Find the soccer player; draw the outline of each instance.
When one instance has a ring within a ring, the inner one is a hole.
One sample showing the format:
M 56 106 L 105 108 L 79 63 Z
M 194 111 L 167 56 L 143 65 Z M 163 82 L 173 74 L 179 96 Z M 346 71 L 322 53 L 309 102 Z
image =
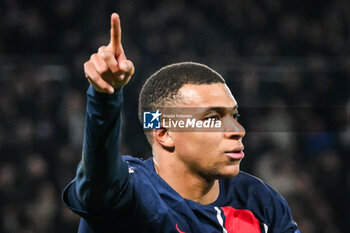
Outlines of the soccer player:
M 287 203 L 279 194 L 261 180 L 239 170 L 240 163 L 244 156 L 242 139 L 246 133 L 237 120 L 238 114 L 237 103 L 222 77 L 212 69 L 202 64 L 187 62 L 166 66 L 151 76 L 143 86 L 139 101 L 139 116 L 142 121 L 143 112 L 148 108 L 159 109 L 167 107 L 200 107 L 200 120 L 210 119 L 221 122 L 221 130 L 213 132 L 205 132 L 198 130 L 184 132 L 162 127 L 144 132 L 152 147 L 153 157 L 144 161 L 130 156 L 121 156 L 119 152 L 120 142 L 121 112 L 123 100 L 123 86 L 127 84 L 134 72 L 133 63 L 127 59 L 122 48 L 120 22 L 119 16 L 114 13 L 111 17 L 110 44 L 99 48 L 84 65 L 85 74 L 91 85 L 87 92 L 87 107 L 82 159 L 78 167 L 76 177 L 66 188 L 63 194 L 64 202 L 69 208 L 82 217 L 79 228 L 79 233 L 156 233 L 184 232 L 207 233 L 215 232 L 226 233 L 292 233 L 299 232 L 296 224 L 293 220 Z

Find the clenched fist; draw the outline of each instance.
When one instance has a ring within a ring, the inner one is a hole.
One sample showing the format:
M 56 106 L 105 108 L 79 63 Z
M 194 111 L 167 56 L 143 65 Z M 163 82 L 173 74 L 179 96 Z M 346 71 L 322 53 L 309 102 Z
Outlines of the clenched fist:
M 119 88 L 123 86 L 128 83 L 131 77 L 134 73 L 134 66 L 132 62 L 126 58 L 125 54 L 122 47 L 121 40 L 121 32 L 120 19 L 118 14 L 114 13 L 111 16 L 111 20 L 110 41 L 107 46 L 101 46 L 98 50 L 98 52 L 91 55 L 90 60 L 84 63 L 84 70 L 86 78 L 88 79 L 90 83 L 96 90 L 100 92 L 112 94 L 115 88 Z

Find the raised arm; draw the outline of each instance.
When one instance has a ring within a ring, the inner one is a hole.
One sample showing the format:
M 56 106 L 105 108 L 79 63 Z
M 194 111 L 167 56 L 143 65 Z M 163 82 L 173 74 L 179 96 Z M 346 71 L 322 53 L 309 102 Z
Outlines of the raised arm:
M 87 105 L 82 160 L 78 168 L 75 184 L 75 190 L 70 190 L 70 199 L 77 199 L 72 202 L 79 202 L 79 208 L 88 211 L 97 211 L 101 209 L 112 208 L 119 196 L 128 179 L 128 169 L 126 164 L 121 157 L 119 153 L 120 141 L 121 114 L 122 100 L 122 87 L 127 84 L 134 72 L 134 67 L 132 62 L 125 57 L 121 42 L 121 33 L 120 20 L 118 15 L 115 12 L 111 17 L 110 43 L 106 46 L 101 46 L 96 53 L 91 56 L 90 60 L 84 64 L 85 75 L 91 85 L 87 93 Z

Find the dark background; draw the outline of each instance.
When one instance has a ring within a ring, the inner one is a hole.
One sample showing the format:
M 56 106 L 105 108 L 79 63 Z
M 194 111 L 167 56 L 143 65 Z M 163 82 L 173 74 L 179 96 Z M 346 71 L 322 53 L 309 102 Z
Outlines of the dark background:
M 241 168 L 261 178 L 285 196 L 303 233 L 346 232 L 350 228 L 349 219 L 350 172 L 349 165 L 350 136 L 348 126 L 344 122 L 349 117 L 350 31 L 350 2 L 346 0 L 321 1 L 281 0 L 264 0 L 225 1 L 204 0 L 150 1 L 132 0 L 110 1 L 105 0 L 95 1 L 70 0 L 48 1 L 0 0 L 0 232 L 11 233 L 77 232 L 78 218 L 63 206 L 60 197 L 63 187 L 74 177 L 77 164 L 80 160 L 84 118 L 85 92 L 88 86 L 83 71 L 83 64 L 98 47 L 109 42 L 110 13 L 117 12 L 121 15 L 123 33 L 122 40 L 127 56 L 135 63 L 136 73 L 125 89 L 124 120 L 122 150 L 125 154 L 146 158 L 152 155 L 137 118 L 138 93 L 145 79 L 162 66 L 179 61 L 194 61 L 207 64 L 223 75 L 243 111 L 241 121 L 248 131 L 244 139 L 246 156 Z M 265 109 L 253 114 L 245 110 Z M 290 111 L 296 108 L 304 111 Z

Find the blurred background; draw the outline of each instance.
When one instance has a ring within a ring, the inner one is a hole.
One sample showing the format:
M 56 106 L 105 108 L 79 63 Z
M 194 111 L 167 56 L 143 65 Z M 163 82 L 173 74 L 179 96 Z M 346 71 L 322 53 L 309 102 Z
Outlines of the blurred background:
M 137 119 L 138 94 L 145 79 L 162 66 L 179 61 L 194 61 L 207 64 L 223 75 L 242 109 L 241 120 L 248 132 L 244 139 L 246 156 L 241 168 L 261 178 L 285 196 L 302 233 L 347 232 L 350 227 L 349 218 L 350 175 L 349 162 L 350 141 L 349 126 L 345 123 L 349 116 L 350 56 L 350 2 L 346 0 L 319 1 L 285 0 L 246 0 L 242 1 L 186 0 L 167 1 L 115 0 L 86 1 L 78 0 L 45 1 L 33 0 L 0 0 L 0 233 L 47 233 L 76 232 L 79 219 L 62 205 L 61 194 L 64 187 L 75 175 L 75 170 L 81 155 L 85 105 L 85 93 L 88 85 L 83 72 L 83 64 L 98 47 L 109 42 L 110 13 L 117 12 L 121 15 L 123 33 L 122 40 L 128 58 L 134 62 L 136 69 L 134 77 L 125 89 L 124 119 L 122 153 L 144 158 L 151 157 L 151 150 L 143 135 L 141 126 Z M 321 107 L 323 112 L 316 111 L 314 107 Z

